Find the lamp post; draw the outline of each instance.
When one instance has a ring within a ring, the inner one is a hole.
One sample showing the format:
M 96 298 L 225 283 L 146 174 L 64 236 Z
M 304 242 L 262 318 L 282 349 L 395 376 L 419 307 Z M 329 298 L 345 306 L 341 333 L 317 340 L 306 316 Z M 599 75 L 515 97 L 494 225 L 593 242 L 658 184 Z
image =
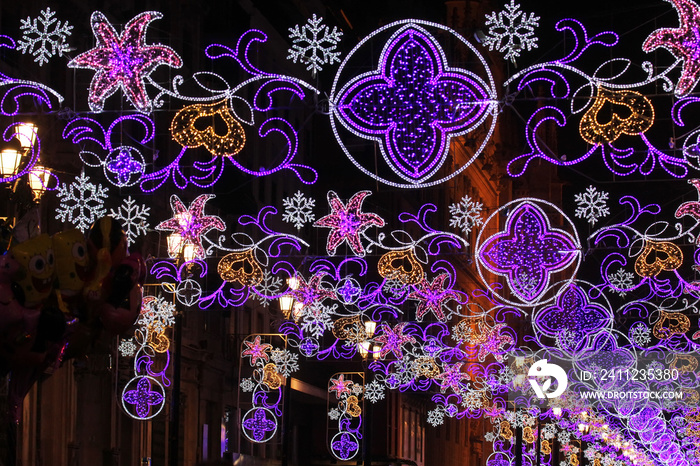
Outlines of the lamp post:
M 179 440 L 180 418 L 181 363 L 182 355 L 182 311 L 178 309 L 175 315 L 175 322 L 173 328 L 173 339 L 175 351 L 173 357 L 173 379 L 171 405 L 171 413 L 169 431 L 169 445 L 168 460 L 170 466 L 179 466 Z M 177 261 L 183 260 L 187 263 L 194 259 L 194 245 L 183 240 L 182 236 L 177 232 L 167 236 L 168 254 Z

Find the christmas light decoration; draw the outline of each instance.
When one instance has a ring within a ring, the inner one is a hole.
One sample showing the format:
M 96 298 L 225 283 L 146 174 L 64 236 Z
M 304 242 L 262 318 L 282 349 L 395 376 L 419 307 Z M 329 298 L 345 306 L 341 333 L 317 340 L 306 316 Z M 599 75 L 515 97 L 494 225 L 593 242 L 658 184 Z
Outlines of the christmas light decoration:
M 338 140 L 349 159 L 364 172 L 387 184 L 403 187 L 425 186 L 441 182 L 457 174 L 460 170 L 438 180 L 432 179 L 443 167 L 451 138 L 472 132 L 491 116 L 491 125 L 483 142 L 476 150 L 472 160 L 480 154 L 493 129 L 495 118 L 496 95 L 489 70 L 479 53 L 467 42 L 452 30 L 432 23 L 411 20 L 390 24 L 376 31 L 358 44 L 342 63 L 334 81 L 332 93 L 333 128 Z M 347 131 L 360 138 L 378 142 L 385 163 L 402 182 L 396 182 L 377 175 L 354 159 L 335 125 L 336 118 Z M 388 29 L 397 29 L 387 42 L 380 56 L 375 70 L 352 78 L 345 84 L 339 87 L 339 80 L 347 63 L 366 42 Z M 433 35 L 427 31 L 428 26 L 451 34 L 479 60 L 487 77 L 486 81 L 469 70 L 450 67 L 444 51 Z
M 147 376 L 141 376 L 134 379 L 124 388 L 122 395 L 122 405 L 125 411 L 133 417 L 140 420 L 145 420 L 153 418 L 160 413 L 165 403 L 165 394 L 162 385 L 154 378 Z M 135 387 L 130 389 L 135 383 Z
M 687 201 L 680 205 L 677 209 L 675 213 L 675 218 L 680 218 L 687 215 L 692 217 L 696 222 L 700 222 L 700 201 Z M 698 197 L 700 198 L 700 179 L 691 179 L 687 182 L 693 185 L 698 193 Z M 696 244 L 700 244 L 700 235 L 696 240 Z
M 232 253 L 228 254 L 221 259 L 217 268 L 218 272 L 222 279 L 228 282 L 237 282 L 245 286 L 256 286 L 263 280 L 264 274 L 262 269 L 254 254 L 254 250 L 250 249 L 243 252 Z
M 212 216 L 204 215 L 204 207 L 207 201 L 215 196 L 211 194 L 202 194 L 193 201 L 189 208 L 185 207 L 180 198 L 176 195 L 172 195 L 170 199 L 171 208 L 173 212 L 174 216 L 170 219 L 160 223 L 155 228 L 160 231 L 172 231 L 179 235 L 179 240 L 169 252 L 172 256 L 176 256 L 185 246 L 189 245 L 193 247 L 193 252 L 194 258 L 206 258 L 207 254 L 202 243 L 202 239 L 210 230 L 215 229 L 220 231 L 224 231 L 226 227 L 223 221 L 217 216 Z
M 250 335 L 243 341 L 241 358 L 250 358 L 248 367 L 252 368 L 252 377 L 241 379 L 241 388 L 246 392 L 251 392 L 252 405 L 243 416 L 241 423 L 241 428 L 245 436 L 251 441 L 257 443 L 267 442 L 274 437 L 278 426 L 278 418 L 282 416 L 283 386 L 285 382 L 285 378 L 298 369 L 295 357 L 285 349 L 273 347 L 273 339 L 282 335 L 273 334 L 271 335 Z M 286 341 L 282 338 L 282 342 L 286 347 Z
M 139 114 L 123 115 L 114 120 L 105 128 L 97 121 L 91 118 L 85 117 L 74 118 L 65 127 L 62 135 L 64 139 L 71 139 L 73 143 L 80 146 L 80 158 L 87 167 L 102 167 L 106 179 L 116 187 L 130 187 L 139 182 L 145 171 L 146 164 L 140 150 L 133 146 L 121 145 L 121 133 L 126 125 L 134 123 L 140 125 L 144 132 L 142 136 L 138 139 L 134 137 L 134 141 L 139 143 L 144 147 L 148 142 L 152 141 L 155 130 L 155 125 L 152 119 L 145 115 Z M 114 145 L 113 141 L 120 140 L 120 145 Z
M 665 340 L 677 335 L 684 335 L 690 328 L 691 323 L 689 318 L 685 314 L 661 311 L 660 316 L 653 327 L 653 333 L 656 338 Z
M 477 256 L 479 264 L 491 272 L 506 278 L 509 287 L 515 296 L 527 303 L 532 303 L 543 295 L 548 287 L 553 273 L 566 269 L 575 263 L 580 255 L 579 239 L 560 229 L 552 228 L 548 218 L 540 207 L 526 198 L 513 205 L 513 209 L 508 217 L 503 231 L 492 236 L 478 247 Z
M 574 338 L 581 344 L 587 336 L 593 336 L 610 325 L 613 320 L 612 311 L 596 303 L 591 302 L 585 291 L 574 283 L 573 283 L 558 295 L 555 304 L 544 308 L 533 317 L 533 323 L 540 332 L 549 337 L 554 338 L 563 330 L 573 333 Z
M 245 133 L 241 125 L 232 114 L 227 101 L 222 101 L 211 105 L 199 104 L 192 104 L 180 110 L 173 119 L 170 128 L 173 139 L 183 146 L 190 148 L 203 146 L 214 156 L 233 156 L 242 150 L 245 145 Z M 226 124 L 226 133 L 221 135 L 216 132 L 213 125 L 217 116 Z M 202 130 L 195 125 L 202 121 L 211 123 Z
M 144 205 L 136 204 L 135 200 L 128 196 L 117 210 L 111 209 L 109 215 L 119 221 L 126 233 L 128 245 L 133 244 L 137 237 L 146 234 L 149 226 L 147 219 L 151 208 Z
M 242 356 L 250 356 L 251 359 L 250 364 L 255 365 L 259 358 L 265 361 L 269 361 L 269 355 L 267 354 L 271 348 L 271 345 L 267 343 L 261 343 L 261 338 L 258 334 L 255 338 L 253 342 L 247 340 L 243 342 L 247 347 L 247 349 L 243 351 Z
M 329 395 L 335 392 L 334 399 L 338 400 L 338 407 L 332 409 L 329 413 L 330 420 L 337 421 L 337 427 L 328 428 L 329 432 L 336 432 L 330 440 L 330 451 L 337 459 L 346 460 L 354 458 L 359 451 L 360 447 L 359 441 L 362 437 L 361 429 L 362 421 L 362 408 L 360 404 L 363 398 L 364 390 L 364 376 L 360 373 L 339 373 L 330 378 L 328 391 Z
M 489 97 L 481 80 L 465 70 L 449 70 L 439 45 L 424 29 L 412 25 L 403 28 L 393 36 L 381 54 L 379 67 L 376 72 L 363 75 L 352 80 L 341 89 L 335 107 L 335 113 L 343 124 L 360 137 L 375 139 L 379 142 L 386 161 L 404 179 L 420 184 L 433 175 L 444 163 L 449 141 L 453 135 L 468 133 L 476 121 L 480 123 L 489 107 L 488 101 Z M 422 105 L 416 105 L 414 99 L 420 101 Z M 420 93 L 413 97 L 416 90 Z
M 534 34 L 535 28 L 539 26 L 539 17 L 532 13 L 528 14 L 520 10 L 520 5 L 511 0 L 510 4 L 505 5 L 506 11 L 494 12 L 490 14 L 486 14 L 486 20 L 484 24 L 488 29 L 488 33 L 483 41 L 484 46 L 489 47 L 489 50 L 497 50 L 500 52 L 505 52 L 504 59 L 510 59 L 514 61 L 520 55 L 520 51 L 524 49 L 529 51 L 537 47 L 537 38 Z
M 56 212 L 56 219 L 73 224 L 77 228 L 85 233 L 90 226 L 99 218 L 107 213 L 103 203 L 108 196 L 108 189 L 99 184 L 95 184 L 91 182 L 89 177 L 83 171 L 72 183 L 59 185 L 57 195 L 60 200 L 60 205 Z
M 315 206 L 315 199 L 305 197 L 301 191 L 297 191 L 292 197 L 283 198 L 283 203 L 285 212 L 282 219 L 286 222 L 291 223 L 299 230 L 307 223 L 313 222 L 315 219 L 315 215 L 312 210 Z
M 575 199 L 577 206 L 575 213 L 576 218 L 585 218 L 591 226 L 595 225 L 599 219 L 610 214 L 610 210 L 607 206 L 607 201 L 610 194 L 604 191 L 599 191 L 592 185 L 587 188 L 585 192 L 575 195 Z
M 430 282 L 425 277 L 417 285 L 412 285 L 413 290 L 407 298 L 419 300 L 419 304 L 416 310 L 416 320 L 421 321 L 428 312 L 432 312 L 438 320 L 443 321 L 448 320 L 445 311 L 445 304 L 451 300 L 459 300 L 458 294 L 445 286 L 445 281 L 449 278 L 448 274 L 440 274 Z
M 583 116 L 580 122 L 579 128 L 582 138 L 591 144 L 613 143 L 621 134 L 632 135 L 638 135 L 647 131 L 654 122 L 654 110 L 650 101 L 638 92 L 627 90 L 609 90 L 599 85 L 595 100 L 592 105 Z M 599 113 L 606 105 L 623 106 L 629 114 L 625 117 L 620 116 L 615 108 L 611 109 L 612 114 L 608 122 L 601 123 Z
M 296 25 L 292 28 L 288 28 L 290 33 L 289 37 L 292 41 L 293 45 L 288 51 L 288 55 L 287 59 L 291 59 L 295 63 L 299 62 L 308 65 L 306 69 L 315 72 L 323 70 L 321 65 L 337 63 L 340 59 L 340 52 L 334 51 L 341 38 L 343 33 L 334 26 L 332 30 L 326 25 L 322 25 L 323 18 L 318 17 L 314 13 L 312 17 L 308 19 L 306 24 L 302 26 Z
M 365 252 L 360 237 L 371 225 L 382 227 L 386 224 L 383 219 L 376 214 L 361 212 L 363 201 L 372 192 L 364 191 L 356 193 L 345 205 L 334 191 L 329 191 L 327 196 L 329 205 L 332 213 L 319 219 L 313 225 L 317 227 L 331 228 L 328 238 L 326 247 L 328 255 L 334 255 L 338 246 L 346 241 L 355 255 L 363 256 Z
M 174 323 L 175 306 L 160 296 L 143 296 L 142 305 L 137 322 L 138 327 L 132 340 L 123 340 L 120 344 L 120 351 L 124 357 L 134 357 L 134 376 L 125 386 L 122 392 L 122 406 L 126 414 L 137 420 L 147 420 L 153 418 L 161 412 L 165 404 L 165 388 L 171 383 L 165 374 L 168 368 L 170 358 L 168 353 L 170 341 L 165 333 Z M 159 364 L 160 372 L 154 372 L 155 357 L 160 354 L 165 356 L 165 364 Z
M 700 68 L 698 64 L 698 53 L 700 49 L 697 30 L 700 25 L 700 7 L 691 0 L 670 0 L 677 12 L 680 24 L 678 28 L 663 28 L 655 31 L 647 37 L 641 48 L 647 53 L 661 47 L 666 49 L 682 62 L 681 76 L 675 88 L 675 94 L 680 97 L 686 95 L 694 89 L 700 79 Z
M 67 40 L 71 33 L 73 27 L 66 22 L 62 23 L 54 17 L 55 13 L 48 7 L 41 11 L 41 15 L 33 20 L 29 17 L 21 21 L 20 30 L 24 31 L 22 38 L 17 43 L 17 49 L 24 54 L 31 53 L 35 58 L 33 60 L 41 66 L 49 61 L 49 59 L 56 55 L 62 57 L 64 53 L 70 50 Z
M 250 440 L 257 443 L 263 443 L 269 440 L 275 435 L 277 428 L 277 419 L 271 411 L 262 407 L 256 407 L 247 412 L 243 418 L 242 422 L 243 432 L 246 437 Z
M 671 242 L 646 240 L 644 247 L 641 253 L 637 258 L 634 265 L 635 271 L 640 277 L 653 277 L 659 274 L 663 271 L 672 271 L 678 269 L 681 265 L 683 261 L 683 255 L 681 250 L 678 246 Z
M 403 334 L 406 324 L 407 323 L 399 323 L 392 328 L 386 324 L 382 324 L 380 327 L 380 334 L 374 338 L 375 343 L 382 344 L 381 349 L 379 354 L 381 358 L 386 357 L 389 353 L 393 353 L 394 357 L 401 360 L 403 357 L 402 346 L 407 343 L 416 343 L 416 339 L 412 336 Z
M 96 47 L 77 56 L 68 63 L 68 67 L 90 69 L 97 71 L 90 84 L 89 102 L 90 108 L 95 113 L 103 110 L 105 100 L 121 88 L 130 103 L 140 112 L 150 112 L 152 104 L 145 90 L 145 80 L 160 64 L 176 68 L 182 67 L 182 59 L 169 47 L 161 44 L 153 45 L 146 44 L 146 29 L 152 21 L 162 18 L 162 14 L 154 11 L 143 12 L 130 20 L 120 35 L 102 13 L 97 11 L 92 14 L 91 25 L 97 43 Z
M 379 273 L 382 277 L 389 280 L 396 279 L 407 285 L 417 284 L 423 279 L 424 273 L 422 266 L 416 257 L 412 249 L 405 250 L 390 251 L 381 256 L 377 266 Z
M 482 224 L 481 212 L 483 208 L 483 203 L 472 200 L 470 196 L 466 195 L 458 203 L 449 205 L 449 209 L 451 216 L 449 223 L 449 225 L 456 228 L 460 228 L 464 235 L 470 233 L 473 228 Z

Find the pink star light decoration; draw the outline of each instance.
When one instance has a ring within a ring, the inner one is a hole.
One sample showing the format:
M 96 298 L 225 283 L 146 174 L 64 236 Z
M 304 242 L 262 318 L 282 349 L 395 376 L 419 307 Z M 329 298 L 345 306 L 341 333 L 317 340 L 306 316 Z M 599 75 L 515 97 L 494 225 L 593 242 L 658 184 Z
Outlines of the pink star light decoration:
M 687 201 L 679 206 L 675 213 L 675 218 L 680 218 L 687 215 L 692 216 L 695 221 L 700 221 L 700 201 Z M 691 179 L 687 181 L 694 186 L 698 192 L 698 195 L 700 199 L 700 179 Z M 700 245 L 700 235 L 696 240 L 696 244 Z
M 461 385 L 461 380 L 469 380 L 470 378 L 468 373 L 461 372 L 461 368 L 464 363 L 460 362 L 452 365 L 446 365 L 444 372 L 437 375 L 435 379 L 441 380 L 440 387 L 442 393 L 445 393 L 448 388 L 451 388 L 456 393 L 462 392 Z
M 290 291 L 290 294 L 294 299 L 305 307 L 309 307 L 315 303 L 319 303 L 326 299 L 336 299 L 336 295 L 332 290 L 326 289 L 321 286 L 321 282 L 323 275 L 317 273 L 310 277 L 308 282 L 300 275 L 295 276 L 297 283 L 296 288 Z
M 329 393 L 335 391 L 337 398 L 341 398 L 344 393 L 348 394 L 352 393 L 352 389 L 353 381 L 344 379 L 344 374 L 340 374 L 337 379 L 331 377 L 330 384 Z
M 222 219 L 217 216 L 210 216 L 204 215 L 204 207 L 207 201 L 215 196 L 212 194 L 204 194 L 197 197 L 192 203 L 189 208 L 185 206 L 177 195 L 172 195 L 170 200 L 171 206 L 174 216 L 170 219 L 163 222 L 156 226 L 156 230 L 163 231 L 173 231 L 176 238 L 172 243 L 172 249 L 169 251 L 172 256 L 179 253 L 185 245 L 191 245 L 193 248 L 193 254 L 194 258 L 203 259 L 206 255 L 202 242 L 202 238 L 209 231 L 213 229 L 223 231 L 227 228 Z
M 503 362 L 503 357 L 502 350 L 505 345 L 513 344 L 513 340 L 511 336 L 507 334 L 503 335 L 499 332 L 507 326 L 501 323 L 496 325 L 485 332 L 479 342 L 480 344 L 477 357 L 480 362 L 484 362 L 485 358 L 489 355 L 493 355 L 498 362 Z
M 91 69 L 96 71 L 89 88 L 89 104 L 92 111 L 102 112 L 105 100 L 121 88 L 127 98 L 138 111 L 147 112 L 151 111 L 152 103 L 145 90 L 145 79 L 160 65 L 166 65 L 176 68 L 182 67 L 182 60 L 172 48 L 161 44 L 151 45 L 146 44 L 146 29 L 151 22 L 162 17 L 161 13 L 153 11 L 144 12 L 129 20 L 120 36 L 101 12 L 96 11 L 91 16 L 91 26 L 97 43 L 94 48 L 77 56 L 68 63 L 68 67 L 87 69 Z
M 242 356 L 251 356 L 251 365 L 255 365 L 258 359 L 263 360 L 267 362 L 269 361 L 269 356 L 266 352 L 271 349 L 271 345 L 267 343 L 261 343 L 261 338 L 258 334 L 255 338 L 253 342 L 248 341 L 244 341 L 244 343 L 248 348 L 242 352 Z
M 383 345 L 380 351 L 380 357 L 384 358 L 388 353 L 392 352 L 397 359 L 403 359 L 402 345 L 406 343 L 416 343 L 415 337 L 403 334 L 404 329 L 407 324 L 406 322 L 398 324 L 392 328 L 387 324 L 382 324 L 381 328 L 384 332 L 375 338 L 375 342 L 379 343 Z
M 334 255 L 337 247 L 346 240 L 353 253 L 358 256 L 365 256 L 365 251 L 361 242 L 360 235 L 372 225 L 382 227 L 386 224 L 381 217 L 373 213 L 365 213 L 361 212 L 363 200 L 372 193 L 368 191 L 361 191 L 352 196 L 346 206 L 334 191 L 329 191 L 327 195 L 328 202 L 332 213 L 314 222 L 314 226 L 331 228 L 327 241 L 327 249 L 328 255 Z
M 448 301 L 454 299 L 458 299 L 457 293 L 450 289 L 445 289 L 444 284 L 449 274 L 443 273 L 434 278 L 432 282 L 428 282 L 425 276 L 418 285 L 413 285 L 414 290 L 408 296 L 409 299 L 416 299 L 420 301 L 416 311 L 416 320 L 421 321 L 427 312 L 433 312 L 440 321 L 446 321 L 446 317 L 443 308 L 444 304 Z
M 683 61 L 681 75 L 675 89 L 675 94 L 680 97 L 686 95 L 694 89 L 700 79 L 700 8 L 693 0 L 667 0 L 672 3 L 677 11 L 680 24 L 679 28 L 664 28 L 656 30 L 648 36 L 642 46 L 644 52 L 649 52 L 659 47 L 665 48 L 678 59 Z

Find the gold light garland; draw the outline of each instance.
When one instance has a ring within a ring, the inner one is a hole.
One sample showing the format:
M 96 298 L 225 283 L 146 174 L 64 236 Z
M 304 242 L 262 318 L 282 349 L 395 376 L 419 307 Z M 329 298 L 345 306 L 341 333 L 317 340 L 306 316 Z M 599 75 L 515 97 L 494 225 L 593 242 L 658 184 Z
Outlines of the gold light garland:
M 662 271 L 672 271 L 678 269 L 681 265 L 683 261 L 683 255 L 681 250 L 676 244 L 669 242 L 661 242 L 646 240 L 644 248 L 641 253 L 637 258 L 634 265 L 635 271 L 640 277 L 650 278 L 656 276 Z M 653 257 L 651 264 L 648 259 Z
M 640 135 L 650 128 L 654 120 L 654 110 L 651 102 L 644 96 L 637 92 L 629 90 L 612 90 L 599 86 L 595 100 L 589 110 L 585 113 L 580 122 L 579 128 L 581 136 L 587 143 L 594 144 L 613 143 L 621 134 L 632 135 Z M 622 106 L 629 112 L 629 116 L 623 117 L 612 109 L 612 115 L 609 121 L 603 123 L 599 122 L 599 112 L 604 108 L 606 103 L 615 106 Z
M 204 146 L 212 155 L 225 156 L 231 156 L 237 154 L 245 145 L 246 139 L 244 129 L 231 112 L 226 100 L 212 104 L 193 104 L 185 107 L 178 112 L 173 119 L 170 128 L 173 139 L 184 147 L 195 147 Z M 214 120 L 219 116 L 226 125 L 228 131 L 223 135 L 218 135 L 214 127 Z M 210 124 L 203 129 L 197 129 L 198 121 L 209 120 Z
M 380 275 L 386 279 L 396 279 L 407 285 L 420 283 L 424 273 L 422 266 L 416 257 L 412 249 L 404 249 L 406 250 L 390 251 L 381 256 L 378 262 L 378 270 Z

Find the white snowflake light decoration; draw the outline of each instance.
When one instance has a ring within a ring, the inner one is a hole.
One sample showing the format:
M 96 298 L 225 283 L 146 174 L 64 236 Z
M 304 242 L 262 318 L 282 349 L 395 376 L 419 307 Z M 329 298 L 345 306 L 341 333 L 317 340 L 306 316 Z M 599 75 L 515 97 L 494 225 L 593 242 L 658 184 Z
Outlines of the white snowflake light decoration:
M 261 282 L 254 287 L 253 292 L 254 297 L 265 307 L 268 307 L 270 302 L 280 293 L 283 282 L 281 278 L 273 276 L 268 270 L 265 270 L 263 274 L 263 278 Z
M 126 233 L 128 245 L 133 244 L 136 238 L 140 235 L 145 235 L 149 226 L 147 219 L 151 208 L 144 205 L 139 205 L 129 196 L 117 210 L 110 209 L 110 215 L 115 219 L 120 221 Z
M 449 209 L 451 216 L 449 223 L 450 226 L 461 229 L 466 236 L 474 227 L 482 224 L 483 220 L 481 216 L 481 212 L 483 208 L 483 203 L 472 200 L 470 196 L 466 195 L 458 203 L 449 205 Z
M 463 397 L 462 406 L 471 410 L 476 410 L 481 408 L 483 404 L 482 397 L 480 393 L 475 391 L 468 391 Z
M 133 357 L 138 349 L 132 338 L 127 340 L 125 339 L 120 341 L 118 348 L 119 353 L 123 357 Z
M 108 196 L 108 189 L 98 184 L 97 185 L 89 181 L 90 179 L 83 172 L 76 178 L 74 183 L 66 184 L 61 184 L 58 189 L 58 196 L 60 200 L 60 205 L 56 213 L 56 219 L 73 224 L 73 225 L 84 233 L 96 220 L 105 215 L 104 201 Z
M 30 53 L 36 58 L 33 60 L 41 66 L 49 61 L 50 58 L 56 55 L 61 56 L 70 50 L 66 40 L 71 33 L 73 27 L 66 22 L 63 24 L 54 17 L 55 13 L 48 6 L 45 10 L 41 11 L 41 15 L 33 20 L 29 17 L 25 20 L 20 20 L 21 24 L 20 28 L 23 32 L 23 37 L 17 43 L 17 49 L 24 54 Z
M 255 382 L 249 378 L 243 378 L 240 383 L 240 387 L 243 392 L 251 392 L 254 390 L 255 386 Z
M 288 55 L 287 59 L 292 59 L 295 63 L 298 61 L 307 65 L 306 69 L 314 72 L 323 70 L 321 65 L 328 64 L 332 64 L 340 61 L 340 52 L 334 51 L 343 33 L 334 26 L 331 31 L 327 25 L 322 25 L 323 18 L 318 17 L 314 14 L 304 26 L 297 25 L 293 28 L 289 28 L 290 34 L 290 38 L 293 42 L 292 48 L 288 50 Z
M 628 290 L 634 286 L 634 274 L 628 272 L 623 269 L 619 269 L 614 273 L 609 274 L 607 278 L 610 284 L 612 290 L 617 293 L 621 297 L 625 297 Z
M 297 191 L 294 196 L 283 199 L 283 204 L 286 212 L 283 215 L 283 220 L 288 223 L 292 223 L 299 230 L 307 223 L 311 223 L 316 219 L 312 209 L 315 207 L 315 200 L 311 198 L 306 198 L 301 191 Z
M 385 386 L 379 383 L 375 380 L 374 380 L 365 386 L 365 398 L 372 403 L 375 403 L 385 398 Z
M 283 376 L 288 377 L 299 369 L 298 359 L 298 355 L 290 352 L 287 350 L 274 349 L 271 353 L 271 360 L 275 363 L 277 372 Z
M 534 34 L 535 27 L 538 27 L 540 18 L 533 13 L 528 14 L 520 10 L 520 5 L 511 0 L 510 4 L 505 5 L 506 11 L 496 12 L 486 15 L 486 20 L 485 25 L 488 29 L 488 33 L 483 40 L 483 45 L 489 47 L 489 50 L 496 50 L 502 53 L 505 52 L 504 58 L 513 60 L 520 56 L 520 52 L 524 49 L 529 50 L 537 48 L 537 38 Z
M 632 340 L 636 345 L 641 346 L 645 346 L 651 342 L 651 329 L 642 323 L 635 326 L 631 329 L 630 334 Z
M 444 412 L 438 409 L 434 409 L 428 412 L 428 417 L 427 421 L 434 427 L 444 424 Z
M 607 207 L 608 193 L 604 191 L 599 191 L 593 186 L 589 186 L 584 193 L 582 193 L 575 195 L 575 200 L 578 206 L 575 212 L 575 216 L 578 218 L 585 218 L 592 226 L 601 218 L 610 214 L 609 208 Z
M 162 297 L 147 296 L 143 298 L 142 308 L 137 324 L 146 327 L 152 328 L 156 332 L 161 333 L 167 328 L 172 326 L 175 322 L 175 305 Z
M 333 408 L 329 411 L 328 415 L 331 420 L 338 420 L 340 417 L 340 412 L 337 408 Z

